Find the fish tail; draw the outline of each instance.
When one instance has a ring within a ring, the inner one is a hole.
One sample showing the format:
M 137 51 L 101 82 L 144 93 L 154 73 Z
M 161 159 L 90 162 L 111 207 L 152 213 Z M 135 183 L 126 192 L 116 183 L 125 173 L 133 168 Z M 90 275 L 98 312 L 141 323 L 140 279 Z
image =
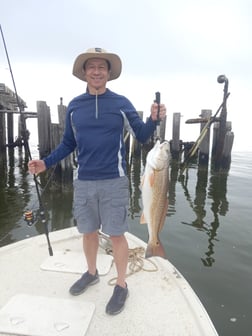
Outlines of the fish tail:
M 166 255 L 165 250 L 160 240 L 154 245 L 152 242 L 148 243 L 146 250 L 145 257 L 146 258 L 148 258 L 153 256 L 157 256 L 161 257 L 166 258 Z

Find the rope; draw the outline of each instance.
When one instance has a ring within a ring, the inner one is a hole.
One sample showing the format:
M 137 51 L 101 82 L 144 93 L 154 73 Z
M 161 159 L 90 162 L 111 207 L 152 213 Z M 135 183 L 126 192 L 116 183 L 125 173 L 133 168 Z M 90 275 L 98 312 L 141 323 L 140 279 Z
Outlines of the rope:
M 151 259 L 147 259 L 144 257 L 145 251 L 146 250 L 142 247 L 137 247 L 133 248 L 128 249 L 128 268 L 129 272 L 126 274 L 126 278 L 136 273 L 141 271 L 150 272 L 154 272 L 158 271 L 158 267 Z M 100 247 L 104 249 L 106 253 L 113 256 L 113 251 L 111 242 L 108 236 L 104 235 L 103 233 L 99 232 L 99 235 Z M 108 281 L 108 284 L 112 286 L 116 284 L 117 277 L 114 277 Z M 145 262 L 148 262 L 150 264 L 152 268 L 145 267 Z M 105 242 L 102 241 L 104 240 Z

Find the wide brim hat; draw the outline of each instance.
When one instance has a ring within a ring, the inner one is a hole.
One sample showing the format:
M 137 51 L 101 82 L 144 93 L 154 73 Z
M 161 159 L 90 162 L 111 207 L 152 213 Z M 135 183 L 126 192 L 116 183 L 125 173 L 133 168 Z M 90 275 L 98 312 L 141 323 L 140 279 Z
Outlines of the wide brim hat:
M 81 80 L 86 81 L 84 71 L 84 65 L 87 60 L 93 58 L 97 58 L 104 59 L 108 61 L 110 65 L 110 75 L 109 80 L 112 80 L 117 78 L 121 75 L 122 64 L 121 60 L 119 56 L 113 53 L 108 53 L 105 49 L 99 48 L 90 48 L 92 49 L 88 49 L 85 53 L 80 54 L 76 59 L 73 66 L 73 72 L 72 70 L 73 75 L 80 79 Z

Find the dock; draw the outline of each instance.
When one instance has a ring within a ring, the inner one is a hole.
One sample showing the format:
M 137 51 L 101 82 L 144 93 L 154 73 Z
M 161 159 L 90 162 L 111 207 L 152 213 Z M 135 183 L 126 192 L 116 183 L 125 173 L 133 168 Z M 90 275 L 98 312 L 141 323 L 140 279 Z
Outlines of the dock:
M 213 115 L 211 110 L 203 109 L 197 118 L 188 119 L 186 122 L 190 128 L 190 124 L 199 124 L 199 135 L 196 140 L 188 142 L 181 140 L 180 130 L 181 116 L 180 112 L 173 112 L 172 135 L 172 139 L 169 140 L 171 149 L 172 160 L 175 160 L 181 166 L 181 174 L 189 167 L 192 162 L 200 167 L 208 169 L 209 165 L 213 170 L 220 171 L 228 171 L 231 163 L 231 155 L 234 138 L 234 134 L 232 131 L 232 123 L 227 120 L 227 108 L 225 102 L 225 106 L 221 105 L 217 112 Z M 37 118 L 38 136 L 38 143 L 39 157 L 43 159 L 55 149 L 62 139 L 64 129 L 65 117 L 67 108 L 63 103 L 63 98 L 61 98 L 58 107 L 58 123 L 51 123 L 51 117 L 50 108 L 45 101 L 37 101 L 37 111 L 26 111 L 27 107 L 25 102 L 22 98 L 18 97 L 22 109 L 18 108 L 16 97 L 14 92 L 2 83 L 0 86 L 0 161 L 6 161 L 6 151 L 16 147 L 25 152 L 23 137 L 29 138 L 29 129 L 22 130 L 21 115 L 22 113 L 22 120 L 29 118 Z M 73 177 L 73 171 L 76 166 L 76 153 L 72 153 L 71 155 L 60 162 L 54 169 L 53 184 L 65 188 L 72 183 Z M 156 134 L 144 145 L 140 144 L 125 132 L 124 140 L 128 153 L 128 160 L 130 165 L 131 158 L 149 150 L 155 142 Z M 13 118 L 14 114 L 19 114 L 19 121 L 18 134 L 14 135 L 14 125 Z M 166 119 L 160 122 L 160 131 L 161 139 L 165 139 L 166 127 Z M 139 115 L 142 117 L 144 112 L 138 111 Z M 211 138 L 211 128 L 213 133 Z M 212 137 L 212 144 L 210 141 Z

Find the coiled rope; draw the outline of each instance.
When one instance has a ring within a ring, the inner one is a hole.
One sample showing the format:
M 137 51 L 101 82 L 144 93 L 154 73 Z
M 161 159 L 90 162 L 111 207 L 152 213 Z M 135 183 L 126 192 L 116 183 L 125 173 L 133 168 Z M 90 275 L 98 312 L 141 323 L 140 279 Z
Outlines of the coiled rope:
M 134 248 L 129 248 L 128 253 L 128 268 L 129 272 L 126 274 L 126 278 L 136 273 L 141 271 L 150 272 L 156 272 L 158 271 L 158 267 L 154 262 L 153 260 L 144 258 L 145 253 L 145 249 L 142 247 L 136 247 Z M 104 249 L 107 254 L 113 256 L 113 251 L 111 242 L 109 237 L 104 234 L 101 232 L 99 232 L 99 243 L 100 247 Z M 114 277 L 108 281 L 108 284 L 112 286 L 116 284 L 117 277 Z M 146 267 L 146 262 L 150 265 L 152 266 L 150 267 Z

